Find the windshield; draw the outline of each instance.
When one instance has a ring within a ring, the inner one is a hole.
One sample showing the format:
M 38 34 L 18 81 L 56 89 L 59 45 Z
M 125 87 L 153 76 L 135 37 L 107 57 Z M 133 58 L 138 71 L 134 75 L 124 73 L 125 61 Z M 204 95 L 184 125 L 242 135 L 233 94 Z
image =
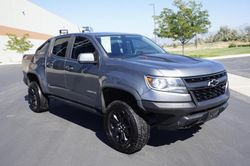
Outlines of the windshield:
M 145 37 L 137 35 L 107 35 L 103 36 L 98 36 L 96 37 L 99 42 L 105 50 L 109 57 L 127 57 L 136 56 L 144 54 L 154 54 L 165 53 L 165 51 L 160 47 L 149 39 Z

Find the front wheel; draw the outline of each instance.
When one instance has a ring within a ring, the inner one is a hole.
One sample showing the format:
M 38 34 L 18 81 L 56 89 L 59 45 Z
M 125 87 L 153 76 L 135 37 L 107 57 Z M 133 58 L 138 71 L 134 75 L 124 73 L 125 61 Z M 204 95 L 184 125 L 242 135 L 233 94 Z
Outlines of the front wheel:
M 126 103 L 122 101 L 114 101 L 108 106 L 107 111 L 104 118 L 104 125 L 106 134 L 110 143 L 111 143 L 112 147 L 119 151 L 124 153 L 131 154 L 140 150 L 147 144 L 150 134 L 150 128 L 148 124 L 146 123 L 144 119 L 143 119 L 135 113 L 133 109 Z
M 31 110 L 37 113 L 40 113 L 48 110 L 48 101 L 47 97 L 43 94 L 38 83 L 33 81 L 29 84 L 28 93 L 28 98 L 29 106 Z

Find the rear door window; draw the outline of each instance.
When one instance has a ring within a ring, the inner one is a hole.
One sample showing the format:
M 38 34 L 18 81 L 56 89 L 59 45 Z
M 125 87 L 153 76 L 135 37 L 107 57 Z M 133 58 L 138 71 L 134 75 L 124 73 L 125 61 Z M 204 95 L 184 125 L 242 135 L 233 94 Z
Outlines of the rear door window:
M 48 50 L 50 43 L 50 41 L 48 41 L 46 42 L 37 49 L 36 53 L 37 55 L 41 55 L 44 56 L 47 52 L 48 54 Z
M 53 53 L 53 55 L 61 57 L 65 57 L 66 55 L 67 48 L 69 44 L 70 38 L 68 37 L 64 37 L 66 38 L 60 38 L 55 40 L 55 42 L 52 53 Z

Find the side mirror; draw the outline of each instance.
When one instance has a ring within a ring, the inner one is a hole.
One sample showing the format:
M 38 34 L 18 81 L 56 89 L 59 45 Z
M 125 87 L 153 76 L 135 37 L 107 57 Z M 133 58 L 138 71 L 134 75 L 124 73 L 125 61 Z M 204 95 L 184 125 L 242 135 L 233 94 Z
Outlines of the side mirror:
M 93 53 L 80 53 L 78 56 L 78 62 L 81 63 L 96 63 L 95 58 Z

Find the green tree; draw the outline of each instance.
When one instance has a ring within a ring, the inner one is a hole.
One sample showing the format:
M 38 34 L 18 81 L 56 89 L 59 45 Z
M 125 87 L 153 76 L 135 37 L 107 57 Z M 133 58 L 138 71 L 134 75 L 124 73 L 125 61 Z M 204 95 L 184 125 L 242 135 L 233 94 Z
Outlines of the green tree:
M 240 36 L 237 30 L 233 29 L 230 29 L 230 28 L 226 26 L 222 26 L 222 28 L 221 26 L 219 30 L 214 36 L 214 41 L 232 41 L 239 40 L 240 38 Z
M 7 50 L 17 51 L 15 52 L 19 53 L 23 53 L 33 47 L 33 43 L 32 45 L 31 43 L 28 39 L 29 35 L 27 34 L 25 34 L 21 37 L 17 37 L 17 35 L 13 34 L 7 34 L 9 39 L 7 42 L 6 47 Z
M 195 1 L 191 0 L 185 2 L 181 0 L 173 0 L 173 4 L 177 9 L 178 10 L 173 10 L 168 8 L 164 8 L 160 15 L 156 17 L 158 28 L 155 29 L 155 33 L 156 33 L 158 37 L 167 38 L 171 38 L 175 40 L 178 40 L 182 45 L 182 52 L 184 55 L 184 47 L 195 35 L 205 33 L 207 32 L 210 26 L 209 15 L 207 10 L 202 10 L 202 6 L 203 7 L 201 3 L 196 3 Z
M 250 26 L 246 26 L 244 29 L 244 35 L 245 41 L 246 41 L 250 42 Z

